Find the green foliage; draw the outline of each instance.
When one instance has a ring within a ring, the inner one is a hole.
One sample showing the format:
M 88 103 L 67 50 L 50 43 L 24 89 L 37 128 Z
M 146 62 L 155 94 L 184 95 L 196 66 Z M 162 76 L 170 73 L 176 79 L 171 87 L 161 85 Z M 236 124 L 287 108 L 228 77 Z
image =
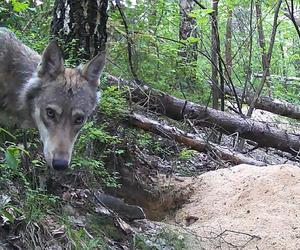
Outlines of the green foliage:
M 214 11 L 211 9 L 194 9 L 189 15 L 190 17 L 195 18 L 195 19 L 197 23 L 201 28 L 205 28 L 205 27 L 209 21 L 209 14 L 213 13 Z
M 19 167 L 20 163 L 20 153 L 21 151 L 26 153 L 28 153 L 16 146 L 15 144 L 11 143 L 12 144 L 7 147 L 1 147 L 0 145 L 0 149 L 4 154 L 4 162 L 0 164 L 0 187 L 2 186 L 1 183 L 2 184 L 13 178 L 17 178 L 20 180 L 21 184 L 28 188 L 29 184 L 29 183 L 24 173 L 21 172 Z
M 147 150 L 148 150 L 154 154 L 164 156 L 168 156 L 172 154 L 173 153 L 169 148 L 162 145 L 162 139 L 159 137 L 152 137 L 154 136 L 150 133 L 142 131 L 134 130 L 132 132 L 132 139 L 136 142 L 138 146 Z
M 197 152 L 197 151 L 185 148 L 184 148 L 180 151 L 179 158 L 182 160 L 188 160 L 192 158 Z
M 152 137 L 150 133 L 144 132 L 144 133 L 142 132 L 140 133 L 138 133 L 137 136 L 138 139 L 137 140 L 138 144 L 143 147 L 147 147 L 151 145 L 152 143 Z
M 43 1 L 42 5 L 38 6 L 32 1 L 11 0 L 7 2 L 2 0 L 0 4 L 0 23 L 15 32 L 18 37 L 27 45 L 31 48 L 34 49 L 40 53 L 42 52 L 49 40 L 50 20 L 51 22 L 52 9 L 54 1 L 50 0 Z
M 97 237 L 91 239 L 90 235 L 88 233 L 85 229 L 86 228 L 74 228 L 74 227 L 71 223 L 68 218 L 63 218 L 63 223 L 66 229 L 66 232 L 69 240 L 72 246 L 72 249 L 82 249 L 86 250 L 99 249 L 100 246 L 102 248 L 100 249 L 105 249 L 105 242 L 103 238 L 98 235 L 97 236 Z
M 125 92 L 121 90 L 120 90 L 115 86 L 109 86 L 102 92 L 101 97 L 101 102 L 99 106 L 99 107 L 104 114 L 108 117 L 114 118 L 117 115 L 121 115 L 121 112 L 125 110 L 127 106 L 127 103 L 124 97 Z
M 19 208 L 11 204 L 11 199 L 9 195 L 14 195 L 14 193 L 8 193 L 8 195 L 0 197 L 0 216 L 4 217 L 11 222 L 18 216 L 24 215 L 27 221 L 39 221 L 43 217 L 44 213 L 50 210 L 56 204 L 57 198 L 56 196 L 46 194 L 44 190 L 38 189 L 33 189 L 31 181 L 22 167 L 21 162 L 21 157 L 25 156 L 29 157 L 29 153 L 11 141 L 8 146 L 0 146 L 0 149 L 3 153 L 4 157 L 4 161 L 0 165 L 0 189 L 4 189 L 7 184 L 17 180 L 18 185 L 24 186 L 23 187 L 24 204 L 23 207 Z M 9 131 L 1 130 L 6 132 L 5 133 L 10 135 Z
M 81 150 L 85 150 L 87 144 L 92 141 L 96 141 L 97 142 L 107 144 L 105 143 L 110 143 L 115 144 L 120 142 L 118 138 L 118 137 L 112 135 L 106 130 L 108 125 L 106 124 L 97 125 L 95 121 L 88 121 L 84 126 L 81 132 L 81 136 L 78 140 L 78 149 Z
M 16 217 L 17 213 L 15 213 L 19 211 L 19 210 L 11 204 L 11 198 L 7 195 L 4 194 L 0 195 L 0 217 L 4 222 L 8 221 L 11 223 L 13 223 Z
M 180 39 L 179 34 L 180 18 L 179 5 L 173 1 L 158 0 L 148 8 L 149 4 L 142 2 L 137 2 L 135 8 L 124 8 L 126 19 L 130 32 L 129 36 L 133 43 L 133 64 L 140 79 L 154 87 L 179 97 L 206 104 L 210 98 L 210 81 L 211 63 L 209 59 L 211 46 L 211 30 L 210 15 L 213 11 L 210 7 L 211 2 L 207 1 L 200 2 L 208 9 L 199 8 L 196 4 L 189 16 L 193 19 L 192 27 L 193 33 L 186 39 Z M 232 41 L 233 71 L 232 78 L 234 85 L 238 87 L 243 87 L 247 76 L 250 44 L 249 35 L 250 1 L 225 0 L 219 2 L 218 24 L 222 56 L 225 60 L 226 29 L 229 11 L 233 11 L 233 36 Z M 279 25 L 272 56 L 271 67 L 271 74 L 294 76 L 299 76 L 299 39 L 291 21 L 283 18 Z M 110 12 L 109 29 L 112 34 L 112 38 L 109 44 L 109 57 L 113 60 L 113 64 L 108 66 L 108 71 L 114 75 L 121 75 L 125 78 L 132 79 L 131 73 L 128 67 L 127 51 L 123 49 L 127 46 L 126 34 L 123 23 L 117 9 L 112 8 Z M 277 1 L 264 1 L 262 5 L 264 30 L 266 42 L 266 51 L 268 50 L 269 40 L 273 26 L 274 5 Z M 254 29 L 253 34 L 251 72 L 262 72 L 261 53 L 258 42 L 258 32 Z M 295 92 L 292 88 L 283 89 L 284 82 L 273 83 L 274 96 L 293 102 L 297 101 L 299 89 Z M 256 17 L 254 11 L 252 28 L 256 28 L 255 21 Z M 181 58 L 181 52 L 186 52 L 188 59 Z M 256 87 L 260 81 L 253 81 L 252 84 Z M 136 16 L 140 18 L 136 22 Z M 281 17 L 285 13 L 280 13 Z
M 24 210 L 26 217 L 27 221 L 40 221 L 46 213 L 52 210 L 54 210 L 56 204 L 59 199 L 59 198 L 53 195 L 47 194 L 43 190 L 39 189 L 30 189 L 26 190 L 26 196 L 23 210 Z
M 79 168 L 86 170 L 84 171 L 90 171 L 90 174 L 93 175 L 100 180 L 106 187 L 115 188 L 120 187 L 120 185 L 118 182 L 118 172 L 109 173 L 105 167 L 104 168 L 104 164 L 103 160 L 99 159 L 90 159 L 85 157 L 79 156 L 75 156 L 72 162 L 72 166 L 70 166 L 74 169 Z M 100 182 L 96 182 L 97 185 Z
M 26 2 L 21 2 L 16 0 L 12 0 L 10 1 L 13 7 L 13 11 L 18 12 L 20 12 L 27 9 L 29 6 L 30 5 Z
M 85 54 L 84 49 L 82 48 L 79 49 L 77 48 L 76 47 L 78 39 L 73 39 L 67 43 L 65 43 L 65 41 L 63 39 L 55 37 L 56 41 L 58 42 L 59 46 L 64 52 L 65 55 L 69 55 L 68 56 L 67 58 L 63 58 L 65 59 L 64 62 L 67 67 L 74 67 L 78 66 L 79 63 L 83 64 L 87 62 L 88 61 L 83 59 Z
M 20 162 L 20 149 L 15 146 L 9 146 L 5 151 L 5 160 L 7 167 L 15 171 L 17 168 Z

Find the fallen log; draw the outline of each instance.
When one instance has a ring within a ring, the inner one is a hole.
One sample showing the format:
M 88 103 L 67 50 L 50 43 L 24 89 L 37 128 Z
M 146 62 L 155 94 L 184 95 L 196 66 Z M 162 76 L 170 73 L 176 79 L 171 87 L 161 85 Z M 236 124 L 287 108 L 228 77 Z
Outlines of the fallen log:
M 147 107 L 153 110 L 161 113 L 175 120 L 182 120 L 185 118 L 194 119 L 194 124 L 201 126 L 212 127 L 224 133 L 229 134 L 238 133 L 240 137 L 254 141 L 261 147 L 270 147 L 285 151 L 295 155 L 300 151 L 300 135 L 290 134 L 285 130 L 281 130 L 273 127 L 265 123 L 256 121 L 246 117 L 240 117 L 239 115 L 220 111 L 198 104 L 177 98 L 161 91 L 153 89 L 146 85 L 138 85 L 132 81 L 128 81 L 112 76 L 107 76 L 108 83 L 115 85 L 121 84 L 131 87 L 130 93 L 128 96 L 131 101 Z
M 280 80 L 284 82 L 289 81 L 300 81 L 300 77 L 289 77 L 277 75 L 271 75 L 267 77 L 270 78 L 271 78 Z M 254 73 L 253 76 L 257 78 L 262 78 L 263 74 L 261 73 Z
M 257 101 L 254 108 L 258 109 L 265 110 L 273 113 L 276 114 L 287 117 L 300 120 L 300 106 L 294 105 L 290 103 L 284 101 L 272 99 L 272 98 L 264 96 L 262 96 L 257 99 Z M 254 97 L 254 93 L 247 93 L 243 101 L 244 101 L 249 105 L 250 105 Z M 232 90 L 228 87 L 225 87 L 224 92 L 228 95 L 233 96 L 234 94 Z M 235 90 L 239 99 L 241 100 L 242 94 L 242 90 L 235 88 Z
M 217 155 L 220 159 L 231 162 L 236 165 L 245 163 L 260 166 L 267 165 L 264 163 L 256 160 L 237 152 L 233 152 L 227 148 L 211 143 L 209 143 L 198 137 L 195 134 L 187 133 L 173 126 L 162 124 L 155 120 L 146 117 L 140 114 L 134 113 L 130 113 L 128 117 L 130 124 L 141 129 L 152 132 L 168 139 L 172 139 L 189 147 L 197 151 L 202 152 L 212 152 Z

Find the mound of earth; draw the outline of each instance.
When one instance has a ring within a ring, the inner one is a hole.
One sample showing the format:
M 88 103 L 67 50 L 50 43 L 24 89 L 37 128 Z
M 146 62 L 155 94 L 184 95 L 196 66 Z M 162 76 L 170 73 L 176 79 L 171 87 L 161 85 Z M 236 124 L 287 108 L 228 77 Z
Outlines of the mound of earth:
M 176 223 L 183 225 L 185 229 L 198 237 L 200 243 L 197 249 L 293 249 L 300 249 L 300 167 L 289 165 L 281 165 L 261 167 L 246 165 L 240 165 L 229 169 L 223 169 L 206 173 L 194 180 L 194 193 L 190 198 L 189 203 L 184 205 L 181 209 L 176 212 L 175 219 Z

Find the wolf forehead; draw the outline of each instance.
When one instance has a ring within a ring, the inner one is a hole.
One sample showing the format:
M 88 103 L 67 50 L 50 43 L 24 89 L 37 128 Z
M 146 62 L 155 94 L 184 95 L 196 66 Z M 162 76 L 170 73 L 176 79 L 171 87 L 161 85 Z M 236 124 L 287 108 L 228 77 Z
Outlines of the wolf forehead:
M 37 89 L 37 93 L 36 98 L 42 106 L 46 105 L 50 103 L 56 103 L 60 105 L 64 108 L 71 108 L 82 107 L 80 108 L 88 111 L 94 108 L 98 101 L 98 96 L 96 91 L 97 87 L 89 84 L 87 79 L 82 75 L 81 70 L 81 66 L 73 69 L 69 68 L 65 68 L 64 71 L 59 74 L 54 78 L 42 77 L 37 76 L 35 79 L 32 79 L 32 88 L 34 84 Z
M 88 85 L 88 80 L 86 79 L 85 78 L 82 73 L 82 66 L 78 66 L 78 67 L 73 69 L 69 68 L 67 68 L 65 69 L 63 75 L 62 73 L 63 79 L 62 79 L 64 87 L 68 90 L 71 89 L 75 91 L 80 88 L 86 87 L 87 83 Z

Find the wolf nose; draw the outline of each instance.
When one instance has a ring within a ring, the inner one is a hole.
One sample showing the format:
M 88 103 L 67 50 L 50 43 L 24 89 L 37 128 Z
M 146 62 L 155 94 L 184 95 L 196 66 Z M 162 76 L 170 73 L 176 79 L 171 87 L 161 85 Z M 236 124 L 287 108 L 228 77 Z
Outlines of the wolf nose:
M 68 162 L 67 160 L 59 159 L 54 159 L 53 158 L 52 165 L 54 169 L 59 171 L 60 170 L 65 170 L 68 166 Z

